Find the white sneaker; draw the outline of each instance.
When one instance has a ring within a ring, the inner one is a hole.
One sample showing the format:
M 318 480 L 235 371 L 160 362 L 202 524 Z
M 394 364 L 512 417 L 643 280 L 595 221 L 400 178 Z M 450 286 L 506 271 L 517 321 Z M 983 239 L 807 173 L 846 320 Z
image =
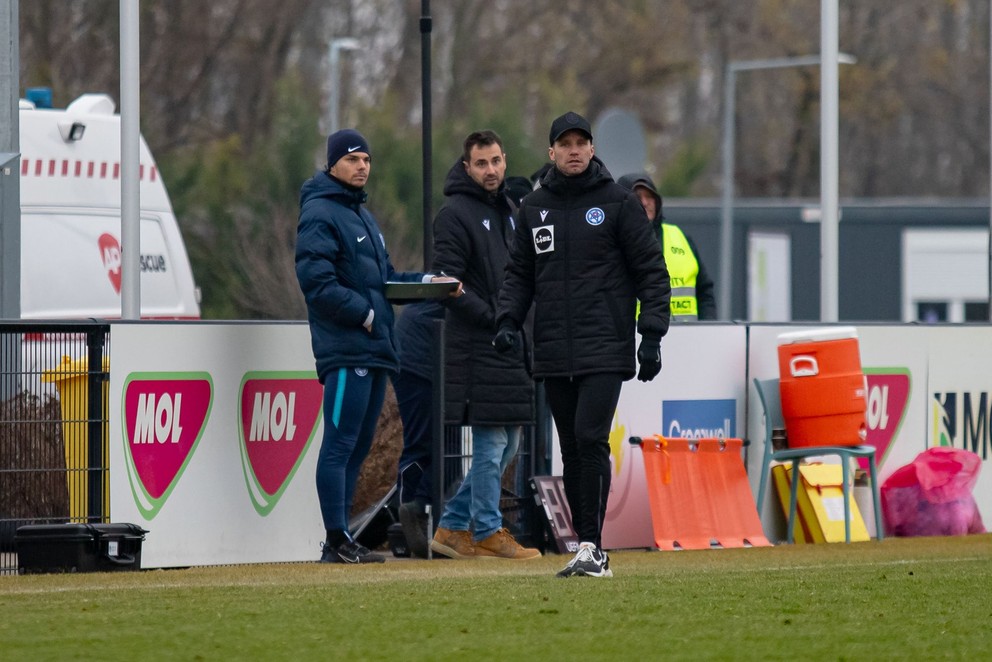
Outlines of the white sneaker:
M 573 575 L 595 577 L 612 577 L 613 573 L 609 567 L 609 558 L 605 552 L 597 548 L 595 544 L 583 541 L 580 545 L 576 556 L 560 571 L 555 576 L 565 578 Z

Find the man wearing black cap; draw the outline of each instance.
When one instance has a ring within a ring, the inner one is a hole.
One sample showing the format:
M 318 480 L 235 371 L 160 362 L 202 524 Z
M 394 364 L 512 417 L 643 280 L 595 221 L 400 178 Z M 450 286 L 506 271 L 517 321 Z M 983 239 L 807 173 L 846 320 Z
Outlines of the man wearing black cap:
M 297 276 L 305 298 L 318 379 L 323 386 L 323 438 L 317 461 L 317 491 L 326 534 L 321 563 L 363 563 L 384 562 L 384 558 L 354 541 L 347 525 L 359 471 L 369 451 L 383 401 L 388 374 L 397 372 L 398 362 L 393 335 L 393 310 L 384 293 L 385 281 L 422 282 L 453 279 L 412 272 L 396 272 L 389 259 L 384 238 L 375 219 L 364 206 L 367 196 L 364 190 L 371 168 L 371 150 L 367 140 L 352 128 L 331 133 L 327 142 L 327 167 L 302 184 L 295 262 Z
M 514 249 L 497 305 L 498 332 L 492 343 L 506 352 L 520 345 L 519 329 L 530 307 L 534 304 L 534 377 L 543 381 L 560 442 L 564 488 L 580 543 L 577 554 L 557 576 L 613 576 L 601 539 L 611 479 L 609 435 L 623 381 L 636 375 L 641 382 L 653 379 L 661 370 L 660 341 L 668 330 L 670 285 L 662 253 L 636 195 L 614 182 L 604 163 L 595 157 L 590 124 L 572 111 L 555 119 L 551 126 L 549 156 L 554 166 L 540 178 L 540 187 L 523 199 L 516 228 Z M 636 355 L 640 368 L 635 363 L 636 330 L 642 336 Z M 641 300 L 641 312 L 635 323 L 635 302 Z
M 622 176 L 617 183 L 636 193 L 662 247 L 672 287 L 671 306 L 672 321 L 716 320 L 716 306 L 713 281 L 704 266 L 697 247 L 689 235 L 676 225 L 664 222 L 663 199 L 649 176 L 642 172 Z

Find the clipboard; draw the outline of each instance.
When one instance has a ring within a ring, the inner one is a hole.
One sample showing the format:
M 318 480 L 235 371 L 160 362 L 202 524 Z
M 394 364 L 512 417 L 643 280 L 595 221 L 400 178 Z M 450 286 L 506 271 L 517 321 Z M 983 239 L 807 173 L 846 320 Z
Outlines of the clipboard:
M 416 282 L 386 282 L 384 292 L 387 300 L 395 302 L 410 301 L 415 301 L 434 298 L 441 298 L 447 296 L 452 292 L 456 290 L 459 284 L 456 280 L 452 282 L 430 282 L 426 283 Z

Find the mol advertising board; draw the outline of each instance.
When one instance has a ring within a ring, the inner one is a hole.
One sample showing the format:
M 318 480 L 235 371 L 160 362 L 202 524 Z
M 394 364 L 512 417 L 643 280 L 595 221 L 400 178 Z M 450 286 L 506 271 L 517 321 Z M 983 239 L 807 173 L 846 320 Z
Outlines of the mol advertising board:
M 316 560 L 323 531 L 313 481 L 321 424 L 322 389 L 314 374 L 307 324 L 161 324 L 115 323 L 112 328 L 110 402 L 111 515 L 114 521 L 134 521 L 150 531 L 143 546 L 143 567 L 165 567 L 231 563 Z

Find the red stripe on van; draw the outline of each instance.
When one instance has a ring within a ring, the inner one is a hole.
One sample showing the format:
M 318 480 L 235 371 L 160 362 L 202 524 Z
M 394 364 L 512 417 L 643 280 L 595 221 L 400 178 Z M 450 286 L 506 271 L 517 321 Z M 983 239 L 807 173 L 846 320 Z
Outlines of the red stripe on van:
M 68 159 L 63 159 L 62 166 L 62 170 L 61 175 L 64 176 L 68 176 L 69 167 L 69 163 Z
M 100 167 L 100 178 L 105 179 L 107 176 L 107 166 L 108 166 L 107 162 L 101 162 Z
M 25 177 L 28 173 L 29 165 L 29 159 L 26 159 L 22 161 L 21 171 L 21 175 Z
M 41 159 L 36 160 L 35 172 L 35 176 L 41 176 L 43 164 Z
M 120 163 L 116 161 L 113 165 L 113 179 L 119 179 L 120 175 Z
M 144 178 L 144 168 L 145 168 L 143 164 L 139 164 L 139 180 L 143 180 Z
M 54 176 L 56 171 L 56 161 L 55 159 L 51 159 L 49 160 L 49 164 L 48 175 L 50 176 Z
M 74 176 L 76 177 L 80 177 L 81 175 L 82 166 L 82 162 L 78 160 L 75 163 L 75 169 Z
M 154 182 L 157 178 L 157 170 L 156 166 L 152 165 L 150 170 L 151 172 L 150 177 L 150 181 Z
M 94 176 L 94 172 L 95 164 L 93 161 L 89 161 L 88 164 L 87 173 L 87 177 L 91 178 Z

